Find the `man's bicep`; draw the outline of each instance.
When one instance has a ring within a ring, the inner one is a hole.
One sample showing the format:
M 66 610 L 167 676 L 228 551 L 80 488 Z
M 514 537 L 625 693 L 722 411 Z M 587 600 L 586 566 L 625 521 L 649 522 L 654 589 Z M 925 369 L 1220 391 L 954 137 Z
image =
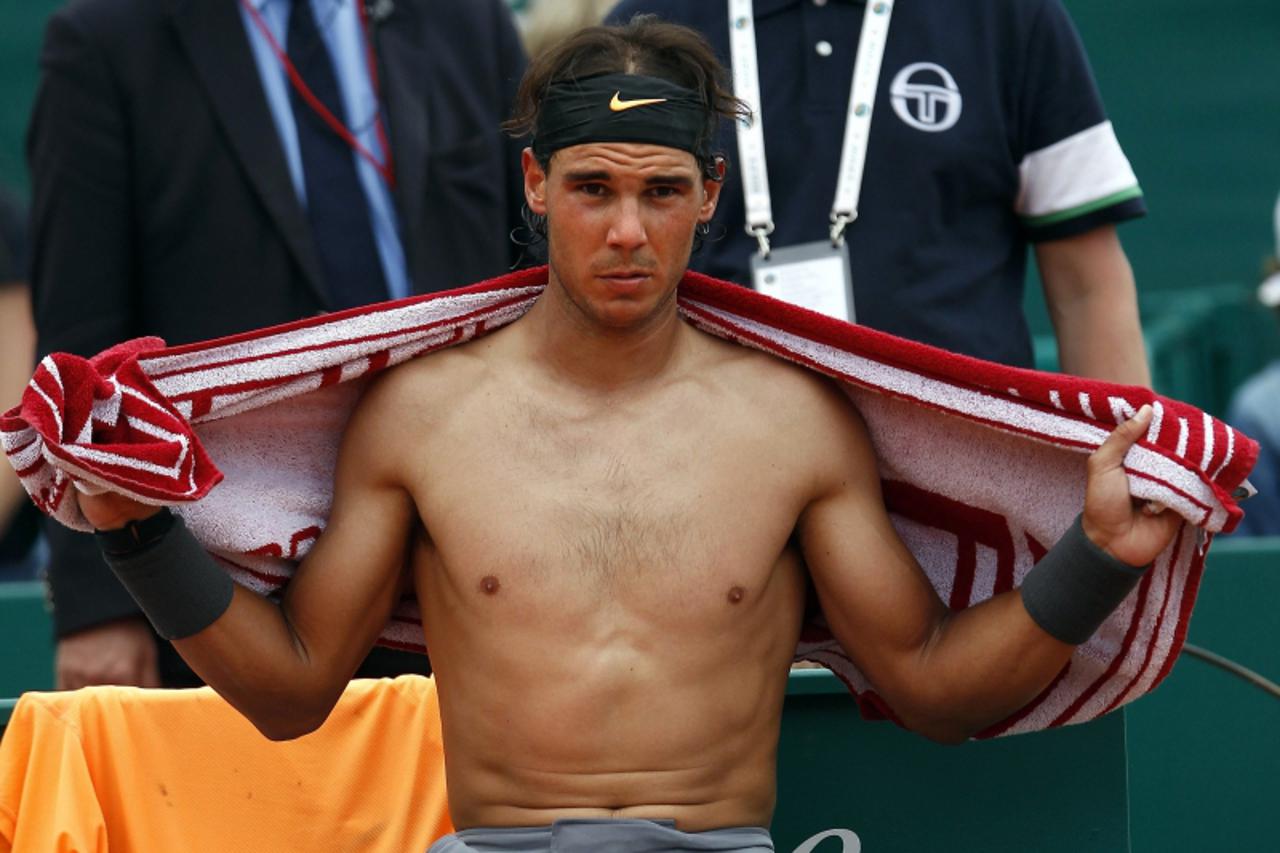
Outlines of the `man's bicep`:
M 1085 295 L 1093 288 L 1118 288 L 1122 290 L 1128 262 L 1114 225 L 1105 224 L 1081 233 L 1041 242 L 1035 245 L 1036 258 L 1046 296 L 1050 303 L 1065 303 Z
M 804 554 L 822 609 L 835 636 L 865 674 L 890 701 L 899 684 L 910 680 L 909 669 L 932 637 L 946 610 L 919 566 L 894 529 L 883 502 L 875 457 L 863 423 L 856 415 L 841 426 L 837 452 L 826 458 L 833 475 L 826 491 L 809 504 L 801 518 L 798 530 Z
M 323 661 L 339 670 L 354 670 L 384 627 L 408 582 L 407 555 L 417 515 L 410 494 L 398 475 L 395 423 L 369 407 L 361 407 L 345 434 L 339 456 L 331 511 L 324 531 L 290 583 L 284 599 L 285 616 L 309 659 Z

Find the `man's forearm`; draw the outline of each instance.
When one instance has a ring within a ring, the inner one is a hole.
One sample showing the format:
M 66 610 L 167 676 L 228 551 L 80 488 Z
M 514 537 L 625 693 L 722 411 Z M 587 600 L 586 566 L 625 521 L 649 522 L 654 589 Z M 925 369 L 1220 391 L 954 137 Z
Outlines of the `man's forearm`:
M 1047 634 L 1028 614 L 1017 589 L 948 616 L 920 658 L 916 679 L 922 691 L 908 712 L 895 707 L 907 726 L 929 738 L 948 743 L 960 742 L 1021 709 L 1049 685 L 1070 659 L 1076 647 Z
M 291 627 L 281 606 L 236 584 L 230 605 L 217 620 L 196 635 L 173 641 L 173 645 L 189 666 L 267 737 L 273 740 L 287 740 L 309 733 L 321 725 L 337 701 L 351 673 L 336 682 L 315 667 Z
M 338 697 L 323 685 L 334 682 L 313 669 L 302 643 L 291 629 L 284 610 L 275 603 L 235 585 L 179 520 L 165 511 L 98 535 L 107 561 L 161 635 L 170 640 L 194 671 L 273 740 L 295 737 L 319 726 Z
M 957 710 L 953 721 L 959 732 L 974 732 L 1005 718 L 1038 695 L 1061 670 L 1077 646 L 1086 642 L 1139 582 L 1148 567 L 1128 565 L 1095 544 L 1086 533 L 1079 518 L 1027 575 L 1018 590 L 1007 592 L 979 606 L 951 615 L 943 624 L 923 661 L 932 671 L 923 674 L 923 683 L 932 683 L 952 693 L 942 697 L 939 706 Z
M 1151 387 L 1151 378 L 1136 305 L 1132 300 L 1114 300 L 1104 292 L 1087 294 L 1063 306 L 1056 316 L 1055 324 L 1059 346 L 1059 358 L 1062 371 L 1071 375 L 1102 379 L 1123 384 Z

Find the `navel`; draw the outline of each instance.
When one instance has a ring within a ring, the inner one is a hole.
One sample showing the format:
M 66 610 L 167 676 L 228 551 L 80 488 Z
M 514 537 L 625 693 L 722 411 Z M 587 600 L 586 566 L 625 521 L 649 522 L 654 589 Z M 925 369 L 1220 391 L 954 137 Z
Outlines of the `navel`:
M 493 575 L 486 575 L 480 582 L 480 588 L 486 595 L 496 595 L 500 588 L 500 583 L 497 577 Z
M 745 591 L 743 587 L 734 585 L 728 592 L 727 599 L 731 604 L 738 604 L 744 599 Z

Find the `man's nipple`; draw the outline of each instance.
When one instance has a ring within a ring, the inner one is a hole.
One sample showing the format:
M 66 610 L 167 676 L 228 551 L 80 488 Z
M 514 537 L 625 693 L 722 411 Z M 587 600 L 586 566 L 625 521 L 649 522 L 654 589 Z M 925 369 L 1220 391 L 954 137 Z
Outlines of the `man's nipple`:
M 493 595 L 497 594 L 500 588 L 500 581 L 495 575 L 486 575 L 480 582 L 480 588 L 486 595 Z
M 727 600 L 732 604 L 737 604 L 741 602 L 745 595 L 745 591 L 743 587 L 735 585 L 728 591 Z

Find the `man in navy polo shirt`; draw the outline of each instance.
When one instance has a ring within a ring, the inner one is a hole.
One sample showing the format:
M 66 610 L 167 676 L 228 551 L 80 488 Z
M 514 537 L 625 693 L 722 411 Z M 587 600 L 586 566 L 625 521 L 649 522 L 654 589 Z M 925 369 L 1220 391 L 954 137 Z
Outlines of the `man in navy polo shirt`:
M 1058 0 L 972 0 L 865 4 L 856 0 L 755 0 L 750 21 L 734 16 L 734 24 L 754 28 L 768 185 L 772 192 L 772 250 L 827 240 L 861 31 L 877 14 L 889 19 L 878 76 L 872 74 L 869 125 L 856 219 L 845 228 L 856 321 L 894 334 L 1002 363 L 1030 366 L 1034 358 L 1022 307 L 1027 245 L 1034 246 L 1065 372 L 1137 384 L 1150 384 L 1138 319 L 1133 275 L 1113 225 L 1146 212 L 1141 191 L 1107 119 L 1078 36 Z M 751 285 L 750 262 L 759 242 L 744 231 L 743 165 L 732 128 L 725 127 L 718 145 L 734 157 L 710 240 L 691 265 L 702 272 Z M 730 4 L 726 1 L 625 0 L 608 17 L 615 24 L 645 12 L 701 30 L 727 65 L 731 58 Z

